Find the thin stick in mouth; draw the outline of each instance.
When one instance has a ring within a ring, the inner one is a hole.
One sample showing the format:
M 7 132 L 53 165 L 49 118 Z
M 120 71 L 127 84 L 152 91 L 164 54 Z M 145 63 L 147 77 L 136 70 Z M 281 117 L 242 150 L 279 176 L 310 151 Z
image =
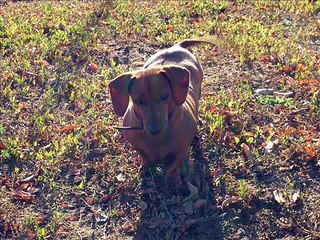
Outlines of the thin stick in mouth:
M 114 129 L 121 130 L 143 130 L 143 127 L 138 127 L 126 126 L 122 127 L 118 126 L 113 126 Z

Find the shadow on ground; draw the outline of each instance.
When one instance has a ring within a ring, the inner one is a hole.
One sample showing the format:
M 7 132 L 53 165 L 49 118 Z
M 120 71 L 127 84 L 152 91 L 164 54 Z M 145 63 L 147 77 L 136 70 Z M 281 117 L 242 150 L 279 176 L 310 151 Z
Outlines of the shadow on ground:
M 215 199 L 210 177 L 208 177 L 208 163 L 205 158 L 201 146 L 201 140 L 200 136 L 196 136 L 192 146 L 192 156 L 189 161 L 183 168 L 182 173 L 184 181 L 185 187 L 179 194 L 174 193 L 166 188 L 164 182 L 164 174 L 160 167 L 147 170 L 142 174 L 141 204 L 142 210 L 141 220 L 138 224 L 137 232 L 133 239 L 137 240 L 144 239 L 223 239 L 223 234 L 222 227 L 219 216 L 219 209 L 216 208 Z

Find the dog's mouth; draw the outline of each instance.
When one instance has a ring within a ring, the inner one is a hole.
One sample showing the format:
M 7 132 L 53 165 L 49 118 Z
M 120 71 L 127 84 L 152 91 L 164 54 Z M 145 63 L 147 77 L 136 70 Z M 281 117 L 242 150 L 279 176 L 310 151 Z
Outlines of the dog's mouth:
M 146 127 L 143 120 L 140 120 L 141 124 L 141 126 L 113 126 L 113 128 L 120 131 L 124 130 L 133 131 L 137 130 L 140 131 L 145 131 L 143 132 L 147 133 L 152 136 L 155 136 L 161 133 L 167 126 L 161 128 L 161 127 L 148 129 Z M 168 117 L 168 121 L 170 120 L 172 116 L 175 109 L 173 109 L 170 113 Z

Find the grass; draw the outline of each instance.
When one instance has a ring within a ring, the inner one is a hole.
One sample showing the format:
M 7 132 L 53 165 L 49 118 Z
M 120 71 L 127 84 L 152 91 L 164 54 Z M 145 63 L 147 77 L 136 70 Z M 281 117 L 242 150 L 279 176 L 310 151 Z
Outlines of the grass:
M 190 1 L 77 1 L 5 1 L 0 8 L 0 181 L 0 237 L 6 239 L 18 238 L 23 239 L 110 239 L 170 239 L 174 238 L 197 239 L 245 239 L 309 239 L 319 238 L 319 165 L 320 159 L 319 124 L 320 104 L 319 25 L 320 1 Z M 182 171 L 189 181 L 188 190 L 179 195 L 169 194 L 163 186 L 163 169 L 155 168 L 142 172 L 138 155 L 132 151 L 119 132 L 111 127 L 122 123 L 113 112 L 107 88 L 108 81 L 117 75 L 133 68 L 137 62 L 142 62 L 155 52 L 180 40 L 195 37 L 210 37 L 215 41 L 216 47 L 199 46 L 193 50 L 203 66 L 205 73 L 201 100 L 199 133 L 191 148 L 189 162 Z M 275 189 L 282 194 L 285 202 L 278 201 L 274 194 Z M 266 95 L 255 90 L 271 89 Z M 292 200 L 294 193 L 299 199 Z

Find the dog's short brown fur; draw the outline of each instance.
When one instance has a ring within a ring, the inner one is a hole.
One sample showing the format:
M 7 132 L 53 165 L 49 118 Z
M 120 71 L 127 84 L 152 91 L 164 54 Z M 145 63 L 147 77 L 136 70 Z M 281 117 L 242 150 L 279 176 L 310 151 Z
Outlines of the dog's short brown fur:
M 141 127 L 141 130 L 123 130 L 124 136 L 134 149 L 138 151 L 143 158 L 145 165 L 149 166 L 159 163 L 163 163 L 169 166 L 168 174 L 174 173 L 176 169 L 180 167 L 184 160 L 188 158 L 189 147 L 196 133 L 197 125 L 199 102 L 203 72 L 201 65 L 191 52 L 187 48 L 200 43 L 211 43 L 210 41 L 202 40 L 186 40 L 171 47 L 163 50 L 150 57 L 144 65 L 143 69 L 122 74 L 110 82 L 109 86 L 113 107 L 117 115 L 124 116 L 123 127 Z

